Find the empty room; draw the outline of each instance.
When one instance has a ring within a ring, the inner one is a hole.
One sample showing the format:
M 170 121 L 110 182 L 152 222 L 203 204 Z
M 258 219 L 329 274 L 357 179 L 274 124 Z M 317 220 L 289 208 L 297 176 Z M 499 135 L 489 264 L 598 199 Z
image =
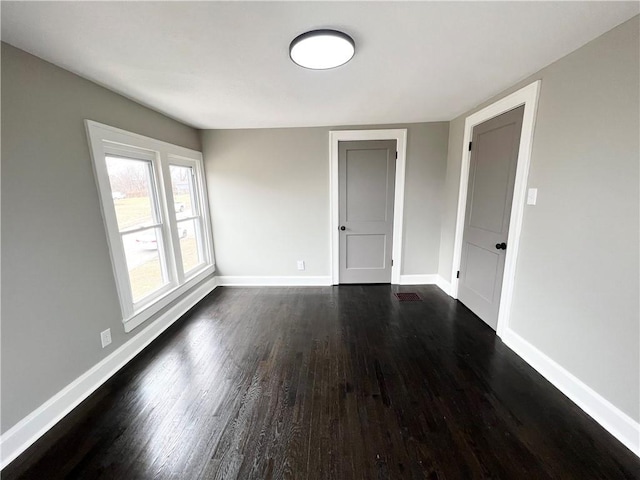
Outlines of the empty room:
M 479 2 L 1 1 L 1 183 L 0 478 L 4 479 L 640 479 L 640 3 L 636 1 Z

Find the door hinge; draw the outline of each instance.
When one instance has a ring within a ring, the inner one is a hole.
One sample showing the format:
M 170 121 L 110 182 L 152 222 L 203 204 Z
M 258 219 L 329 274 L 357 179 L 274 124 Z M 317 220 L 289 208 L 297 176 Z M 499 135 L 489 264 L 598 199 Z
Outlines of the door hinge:
M 456 278 L 459 278 L 460 276 L 460 271 L 457 271 Z
M 391 261 L 391 266 L 393 266 L 393 258 Z
M 468 149 L 470 152 L 472 149 L 472 142 L 469 142 Z
M 398 153 L 396 150 L 395 155 L 396 160 L 398 157 Z

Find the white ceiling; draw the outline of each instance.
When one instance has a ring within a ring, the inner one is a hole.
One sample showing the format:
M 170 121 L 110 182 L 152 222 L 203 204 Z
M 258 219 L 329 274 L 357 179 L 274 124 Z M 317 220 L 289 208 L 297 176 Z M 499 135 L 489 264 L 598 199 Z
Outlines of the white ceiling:
M 239 2 L 2 2 L 2 40 L 197 128 L 240 128 L 371 124 L 449 120 L 639 13 L 639 2 Z M 351 62 L 332 71 L 309 71 L 294 65 L 288 57 L 289 42 L 300 33 L 317 28 L 335 28 L 350 34 L 356 42 L 356 55 Z

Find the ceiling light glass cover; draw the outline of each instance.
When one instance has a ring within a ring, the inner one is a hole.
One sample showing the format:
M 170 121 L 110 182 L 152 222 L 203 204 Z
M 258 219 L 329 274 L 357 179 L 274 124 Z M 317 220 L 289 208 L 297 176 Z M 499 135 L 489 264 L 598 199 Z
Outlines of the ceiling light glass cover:
M 307 68 L 320 70 L 334 68 L 347 63 L 353 56 L 355 52 L 355 44 L 353 40 L 349 35 L 338 31 L 337 30 L 316 30 L 304 33 L 295 38 L 291 43 L 289 51 L 292 61 L 301 66 Z

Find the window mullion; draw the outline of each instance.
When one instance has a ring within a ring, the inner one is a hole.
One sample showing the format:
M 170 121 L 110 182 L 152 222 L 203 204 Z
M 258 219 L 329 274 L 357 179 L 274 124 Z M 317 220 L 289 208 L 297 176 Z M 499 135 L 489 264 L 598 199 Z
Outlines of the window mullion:
M 190 181 L 193 198 L 195 199 L 195 204 L 194 213 L 198 218 L 194 220 L 195 232 L 198 239 L 198 255 L 201 263 L 207 263 L 208 259 L 205 253 L 206 249 L 204 244 L 206 240 L 202 226 L 201 215 L 202 217 L 202 207 L 201 203 L 202 199 L 201 193 L 198 184 L 199 178 L 198 163 L 192 160 L 191 171 L 191 177 Z
M 199 219 L 195 222 L 196 226 L 197 235 L 199 236 L 200 240 L 198 243 L 198 247 L 199 257 L 201 259 L 201 263 L 209 263 L 209 259 L 206 253 L 205 237 L 204 226 L 201 218 L 197 218 Z
M 199 170 L 197 162 L 193 162 L 191 169 L 191 190 L 193 193 L 193 198 L 195 201 L 195 210 L 198 218 L 193 222 L 195 225 L 196 234 L 198 238 L 198 256 L 200 259 L 201 263 L 209 263 L 209 259 L 207 253 L 207 249 L 205 243 L 207 241 L 204 228 L 204 224 L 202 220 L 202 206 L 201 204 L 202 200 L 201 189 L 198 181 L 201 179 L 201 173 Z
M 208 218 L 208 208 L 206 204 L 208 200 L 207 196 L 202 159 L 199 160 L 201 161 L 195 162 L 194 169 L 195 174 L 194 183 L 198 193 L 198 208 L 200 219 L 200 227 L 202 242 L 203 243 L 202 247 L 204 256 L 203 259 L 207 264 L 214 264 L 215 260 L 213 254 L 213 250 L 211 230 L 210 224 Z
M 160 263 L 163 275 L 171 285 L 175 285 L 176 281 L 176 276 L 172 267 L 170 258 L 168 258 L 167 253 L 170 247 L 167 243 L 168 238 L 166 234 L 166 217 L 164 205 L 164 197 L 163 180 L 161 164 L 160 153 L 156 152 L 154 160 L 150 162 L 151 176 L 152 180 L 153 210 L 154 215 L 157 246 L 160 259 Z
M 194 161 L 191 167 L 190 189 L 191 187 L 192 198 L 195 199 L 194 206 L 192 206 L 192 211 L 194 210 L 195 215 L 199 217 L 202 209 L 200 204 L 201 196 L 199 190 L 197 186 L 197 165 Z
M 184 283 L 185 276 L 184 273 L 177 222 L 174 204 L 173 194 L 169 161 L 167 154 L 161 151 L 161 164 L 163 183 L 165 205 L 167 216 L 167 235 L 171 240 L 171 259 L 176 278 L 178 284 Z

